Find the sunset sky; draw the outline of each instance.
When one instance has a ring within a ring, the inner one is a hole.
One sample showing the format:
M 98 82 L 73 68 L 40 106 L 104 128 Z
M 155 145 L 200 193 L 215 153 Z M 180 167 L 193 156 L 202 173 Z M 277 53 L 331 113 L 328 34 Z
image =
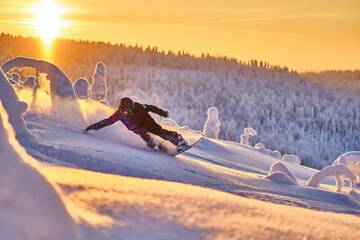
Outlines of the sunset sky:
M 184 50 L 194 54 L 207 53 L 225 55 L 243 60 L 254 59 L 264 60 L 274 64 L 285 65 L 300 71 L 334 69 L 360 69 L 360 0 L 272 0 L 198 0 L 194 1 L 186 0 L 102 0 L 78 0 L 74 1 L 66 0 L 53 0 L 61 9 L 61 18 L 65 24 L 60 28 L 58 36 L 63 38 L 99 40 L 123 43 L 156 46 L 164 50 Z M 42 0 L 0 0 L 0 32 L 35 36 L 39 34 L 33 23 L 36 16 L 34 9 Z

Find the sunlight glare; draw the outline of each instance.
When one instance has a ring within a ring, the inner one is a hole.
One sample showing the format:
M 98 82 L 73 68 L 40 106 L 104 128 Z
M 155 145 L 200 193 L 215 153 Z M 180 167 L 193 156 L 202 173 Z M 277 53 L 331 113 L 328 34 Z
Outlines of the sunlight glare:
M 58 36 L 60 29 L 66 26 L 67 22 L 61 19 L 61 15 L 64 11 L 64 9 L 56 4 L 53 0 L 42 0 L 34 9 L 35 18 L 32 24 L 37 31 L 40 36 L 46 44 L 50 44 L 54 38 Z

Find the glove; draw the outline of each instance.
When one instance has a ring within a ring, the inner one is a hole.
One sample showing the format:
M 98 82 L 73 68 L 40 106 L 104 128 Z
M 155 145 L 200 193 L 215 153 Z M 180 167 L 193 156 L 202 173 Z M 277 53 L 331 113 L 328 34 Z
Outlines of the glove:
M 163 117 L 168 118 L 169 116 L 169 115 L 168 111 L 163 111 L 162 115 Z
M 88 126 L 85 130 L 86 131 L 92 130 L 95 129 L 93 125 Z

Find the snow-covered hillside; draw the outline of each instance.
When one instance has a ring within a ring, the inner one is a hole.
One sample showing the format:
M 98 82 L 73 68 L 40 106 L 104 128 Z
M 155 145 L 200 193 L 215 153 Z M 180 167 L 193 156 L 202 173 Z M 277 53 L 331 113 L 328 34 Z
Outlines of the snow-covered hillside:
M 147 66 L 108 66 L 109 101 L 116 105 L 120 96 L 133 95 L 139 97 L 142 101 L 151 102 L 154 94 L 159 96 L 161 104 L 168 109 L 175 116 L 178 123 L 189 126 L 194 129 L 202 130 L 206 120 L 208 107 L 216 107 L 219 111 L 219 117 L 221 121 L 219 138 L 234 141 L 239 141 L 244 128 L 253 127 L 258 133 L 254 140 L 253 144 L 260 142 L 270 149 L 279 151 L 283 154 L 297 154 L 302 160 L 303 164 L 313 167 L 321 168 L 330 164 L 340 153 L 360 149 L 360 120 L 358 112 L 360 105 L 360 95 L 347 90 L 337 89 L 307 80 L 299 74 L 254 68 L 241 68 L 202 70 L 193 70 L 175 69 Z M 228 128 L 233 129 L 235 124 L 234 136 L 226 136 Z
M 252 60 L 246 61 L 205 54 L 198 57 L 182 52 L 161 51 L 155 47 L 131 46 L 98 42 L 60 40 L 54 50 L 55 61 L 66 73 L 73 82 L 79 78 L 87 79 L 90 85 L 98 90 L 107 89 L 107 101 L 115 106 L 118 102 L 120 96 L 135 96 L 148 103 L 160 103 L 163 107 L 168 109 L 177 122 L 197 130 L 202 130 L 206 120 L 207 110 L 211 107 L 217 107 L 221 124 L 219 135 L 221 139 L 239 141 L 244 128 L 253 127 L 257 132 L 257 136 L 253 138 L 253 144 L 260 142 L 273 151 L 279 151 L 283 154 L 297 154 L 304 165 L 320 169 L 329 165 L 342 153 L 360 149 L 360 113 L 359 71 L 333 71 L 303 74 L 262 61 Z M 28 56 L 39 57 L 39 44 L 36 39 L 0 34 L 0 62 L 16 56 Z M 8 75 L 13 75 L 15 80 L 20 78 L 21 83 L 26 81 L 33 71 L 22 68 L 14 68 Z M 105 65 L 97 64 L 102 61 Z M 96 66 L 102 66 L 98 70 Z
M 7 222 L 5 236 L 14 239 L 37 239 L 43 235 L 47 239 L 58 239 L 56 233 L 62 233 L 68 239 L 178 239 L 237 239 L 242 238 L 265 239 L 290 239 L 306 237 L 310 239 L 327 239 L 331 238 L 354 239 L 360 237 L 357 227 L 360 221 L 356 216 L 309 210 L 303 208 L 314 208 L 359 214 L 359 201 L 348 195 L 298 186 L 290 186 L 265 180 L 264 173 L 273 160 L 251 149 L 232 143 L 213 141 L 207 138 L 193 150 L 176 158 L 142 149 L 140 145 L 138 149 L 121 144 L 121 138 L 105 137 L 101 134 L 84 134 L 75 129 L 67 129 L 41 121 L 37 126 L 34 121 L 29 121 L 32 133 L 37 136 L 39 143 L 27 150 L 40 159 L 55 163 L 50 165 L 36 164 L 37 175 L 42 175 L 57 188 L 52 194 L 58 194 L 67 208 L 58 207 L 55 199 L 46 196 L 46 188 L 41 188 L 34 193 L 34 188 L 40 186 L 27 175 L 21 178 L 19 174 L 13 174 L 13 183 L 22 184 L 24 189 L 33 189 L 28 198 L 33 200 L 22 203 L 21 208 L 6 201 L 2 194 L 1 208 L 7 211 L 7 218 L 17 217 L 13 222 Z M 1 145 L 1 150 L 6 153 L 12 147 L 18 152 L 22 152 L 23 165 L 36 161 L 21 151 L 14 141 L 14 136 L 9 135 L 10 145 Z M 316 170 L 288 165 L 299 178 L 305 178 Z M 61 213 L 67 215 L 66 219 L 59 218 L 59 212 L 55 215 L 42 213 L 44 206 L 51 207 L 48 211 L 52 212 L 59 208 Z M 140 177 L 135 178 L 97 173 L 93 171 L 107 172 Z M 94 170 L 90 171 L 59 167 L 60 164 Z M 11 200 L 20 200 L 23 190 L 12 195 Z M 28 225 L 35 219 L 40 219 L 40 226 Z M 10 171 L 1 174 L 5 179 L 9 177 Z M 170 180 L 189 184 L 162 181 Z M 222 191 L 232 192 L 237 195 L 227 194 Z M 1 161 L 6 160 L 8 156 L 2 156 Z M 26 224 L 28 230 L 22 232 Z M 35 199 L 37 204 L 30 205 Z M 194 186 L 198 185 L 208 187 L 204 188 Z M 30 208 L 31 211 L 20 210 Z M 23 220 L 19 222 L 19 214 Z M 5 191 L 11 186 L 6 185 Z M 215 191 L 208 188 L 222 190 Z M 295 205 L 286 206 L 278 204 Z M 153 178 L 148 180 L 141 178 Z
M 60 104 L 54 104 L 46 91 L 39 89 L 34 99 L 33 89 L 15 87 L 1 93 L 0 116 L 0 153 L 1 175 L 3 184 L 0 193 L 0 206 L 2 210 L 0 229 L 5 239 L 216 239 L 303 239 L 356 239 L 360 238 L 359 226 L 360 202 L 358 187 L 348 195 L 349 187 L 345 186 L 344 192 L 336 192 L 335 180 L 326 178 L 318 188 L 308 187 L 307 182 L 318 170 L 282 161 L 285 169 L 293 174 L 298 182 L 289 184 L 278 182 L 279 178 L 267 178 L 268 172 L 279 160 L 265 154 L 253 147 L 233 142 L 204 138 L 192 149 L 175 157 L 149 150 L 139 137 L 129 132 L 119 123 L 96 132 L 84 133 L 84 127 L 111 114 L 115 110 L 94 100 L 60 100 Z M 29 108 L 25 115 L 15 114 L 3 107 L 3 103 L 10 100 L 16 105 L 23 106 L 16 98 L 8 99 L 13 90 L 17 97 L 28 104 Z M 26 123 L 27 138 L 24 142 L 25 151 L 16 140 L 17 136 L 9 122 L 8 115 L 17 123 Z M 200 134 L 195 131 L 183 130 L 189 138 L 195 138 Z M 2 80 L 1 90 L 10 84 Z M 278 167 L 275 172 L 283 171 Z

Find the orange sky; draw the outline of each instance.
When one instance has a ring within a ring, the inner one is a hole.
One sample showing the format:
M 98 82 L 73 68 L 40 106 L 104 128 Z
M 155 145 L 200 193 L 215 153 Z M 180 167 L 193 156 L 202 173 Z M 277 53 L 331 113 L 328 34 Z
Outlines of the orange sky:
M 360 0 L 354 0 L 271 0 L 198 0 L 194 1 L 186 0 L 139 0 L 135 1 L 129 0 L 53 0 L 66 9 L 62 17 L 70 23 L 60 31 L 60 36 L 66 38 L 99 40 L 156 46 L 165 50 L 185 50 L 193 54 L 208 53 L 225 55 L 238 58 L 242 60 L 255 59 L 268 61 L 273 64 L 285 65 L 300 71 L 311 70 L 340 69 L 360 69 Z M 0 0 L 0 32 L 36 36 L 38 32 L 27 22 L 34 18 L 31 8 L 41 0 Z

